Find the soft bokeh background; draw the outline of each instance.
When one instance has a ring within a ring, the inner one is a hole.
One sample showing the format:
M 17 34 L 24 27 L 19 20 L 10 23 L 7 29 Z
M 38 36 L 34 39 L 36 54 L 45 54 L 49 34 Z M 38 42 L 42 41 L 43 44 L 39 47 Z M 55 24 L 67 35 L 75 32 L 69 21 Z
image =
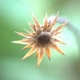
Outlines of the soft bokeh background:
M 80 50 L 79 52 L 80 46 L 80 38 L 79 34 L 80 28 L 80 0 L 0 0 L 0 80 L 80 80 Z M 45 56 L 40 66 L 40 67 L 37 68 L 36 65 L 37 59 L 35 59 L 35 54 L 34 54 L 25 60 L 23 61 L 20 59 L 30 50 L 28 49 L 22 52 L 21 48 L 25 45 L 19 45 L 11 43 L 12 40 L 17 40 L 22 38 L 22 37 L 14 33 L 14 31 L 21 31 L 26 32 L 22 29 L 25 28 L 28 30 L 31 30 L 29 26 L 28 25 L 27 21 L 33 22 L 32 16 L 32 12 L 34 12 L 34 13 L 40 22 L 41 24 L 43 21 L 43 19 L 47 11 L 48 15 L 49 16 L 50 16 L 57 13 L 57 11 L 60 11 L 60 16 L 65 16 L 70 19 L 70 21 L 74 26 L 72 29 L 69 25 L 69 27 L 63 34 L 65 40 L 69 42 L 71 44 L 65 45 L 59 45 L 61 48 L 66 54 L 66 56 L 64 56 L 53 50 L 51 50 L 52 54 L 50 62 L 45 54 Z

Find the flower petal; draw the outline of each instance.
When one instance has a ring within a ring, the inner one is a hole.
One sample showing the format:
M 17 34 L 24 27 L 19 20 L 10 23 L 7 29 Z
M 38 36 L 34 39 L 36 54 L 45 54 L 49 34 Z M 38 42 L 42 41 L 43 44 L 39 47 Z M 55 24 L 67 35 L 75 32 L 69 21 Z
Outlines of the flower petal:
M 61 34 L 63 31 L 59 31 L 55 33 L 54 29 L 51 33 L 52 36 Z
M 53 49 L 54 49 L 60 53 L 64 55 L 66 55 L 64 53 L 56 44 L 52 43 L 51 45 Z
M 35 33 L 36 31 L 36 29 L 34 24 L 30 24 L 28 21 L 28 24 Z
M 21 44 L 27 44 L 35 42 L 30 38 L 23 38 L 25 39 L 15 41 L 11 41 L 12 43 Z
M 21 49 L 24 50 L 30 47 L 33 47 L 31 46 L 35 43 L 31 44 L 29 44 L 26 46 Z
M 66 26 L 65 29 L 61 31 L 59 31 L 53 30 L 51 33 L 51 35 L 56 34 L 54 35 L 58 35 L 64 32 L 67 28 Z
M 57 22 L 59 11 L 58 12 L 56 16 L 53 21 L 52 21 L 50 25 L 47 29 L 46 31 L 51 31 L 52 28 L 55 24 Z
M 24 28 L 24 29 L 28 34 L 32 35 L 33 33 L 30 31 Z
M 16 33 L 19 35 L 25 37 L 30 36 L 32 35 L 21 32 L 16 32 L 15 30 L 15 34 Z
M 68 43 L 63 41 L 59 39 L 56 39 L 56 38 L 52 41 L 57 42 L 58 42 L 62 44 L 66 44 Z
M 45 50 L 44 47 L 40 47 L 37 52 L 38 59 L 37 66 L 39 66 L 43 58 Z
M 34 15 L 33 13 L 34 24 L 36 25 L 36 28 L 40 29 L 40 25 L 38 21 Z
M 50 46 L 46 46 L 45 49 L 47 55 L 50 61 L 51 54 L 50 51 Z
M 36 59 L 38 57 L 38 53 L 36 51 Z
M 34 53 L 37 49 L 37 44 L 36 43 L 32 46 L 31 50 L 21 59 L 24 60 L 25 59 Z
M 15 41 L 11 41 L 12 43 L 21 44 L 26 44 L 28 43 L 21 41 L 23 40 L 19 40 Z
M 36 29 L 34 24 L 30 24 L 30 27 L 34 30 L 32 31 L 36 32 Z
M 54 32 L 56 32 L 63 28 L 63 27 L 67 25 L 68 21 L 64 23 L 54 30 Z
M 48 21 L 47 14 L 46 14 L 43 27 L 43 31 L 45 31 L 47 27 L 48 23 Z

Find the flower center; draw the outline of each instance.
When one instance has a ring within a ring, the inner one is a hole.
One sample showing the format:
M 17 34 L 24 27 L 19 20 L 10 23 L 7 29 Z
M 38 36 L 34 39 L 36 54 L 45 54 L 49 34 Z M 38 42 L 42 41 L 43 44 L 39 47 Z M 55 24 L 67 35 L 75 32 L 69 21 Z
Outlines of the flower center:
M 50 36 L 46 34 L 43 34 L 38 37 L 38 42 L 39 44 L 43 44 L 43 45 L 48 43 L 50 40 Z

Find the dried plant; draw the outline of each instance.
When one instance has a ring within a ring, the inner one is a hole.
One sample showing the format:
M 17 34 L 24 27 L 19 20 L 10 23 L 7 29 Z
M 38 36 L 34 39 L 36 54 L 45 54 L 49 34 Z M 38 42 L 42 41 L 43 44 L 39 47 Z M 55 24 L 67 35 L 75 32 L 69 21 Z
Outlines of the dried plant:
M 29 25 L 33 31 L 34 32 L 30 32 L 26 30 L 28 33 L 29 34 L 21 32 L 16 32 L 18 35 L 19 33 L 19 35 L 24 37 L 24 39 L 16 41 L 11 41 L 14 43 L 20 44 L 24 44 L 27 46 L 23 47 L 23 51 L 24 50 L 30 47 L 31 47 L 30 51 L 22 58 L 22 60 L 25 59 L 30 56 L 35 52 L 36 52 L 36 56 L 38 60 L 37 62 L 37 66 L 39 66 L 42 60 L 45 53 L 46 53 L 47 56 L 50 60 L 51 55 L 50 48 L 52 48 L 56 50 L 58 52 L 64 55 L 64 52 L 58 47 L 57 43 L 66 44 L 66 42 L 65 42 L 60 39 L 60 35 L 58 34 L 60 34 L 64 31 L 60 30 L 65 26 L 67 25 L 67 22 L 64 23 L 57 27 L 56 29 L 52 30 L 52 29 L 56 23 L 57 21 L 59 12 L 58 12 L 54 19 L 50 21 L 48 19 L 46 14 L 43 25 L 40 25 L 38 21 L 34 15 L 33 14 L 34 24 L 30 24 L 29 22 Z

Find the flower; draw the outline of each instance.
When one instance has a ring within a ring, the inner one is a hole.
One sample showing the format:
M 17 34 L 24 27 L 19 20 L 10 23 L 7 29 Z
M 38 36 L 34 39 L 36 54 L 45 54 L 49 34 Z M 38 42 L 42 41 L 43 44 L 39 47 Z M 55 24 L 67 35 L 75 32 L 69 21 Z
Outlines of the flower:
M 66 22 L 62 24 L 58 27 L 56 29 L 52 30 L 52 26 L 53 28 L 56 23 L 58 18 L 58 16 L 59 12 L 58 12 L 54 19 L 50 21 L 49 22 L 46 14 L 43 25 L 40 25 L 38 21 L 34 15 L 33 14 L 34 24 L 30 24 L 29 22 L 29 25 L 33 31 L 34 32 L 30 32 L 26 30 L 28 33 L 29 34 L 21 32 L 16 32 L 17 34 L 24 37 L 24 39 L 15 41 L 11 41 L 14 43 L 21 44 L 25 44 L 26 46 L 22 48 L 24 50 L 30 47 L 31 47 L 30 51 L 21 59 L 23 60 L 30 56 L 35 52 L 36 52 L 36 56 L 38 60 L 37 62 L 37 66 L 39 66 L 43 58 L 43 57 L 45 53 L 50 60 L 51 55 L 50 48 L 52 48 L 56 50 L 58 52 L 64 55 L 64 52 L 58 47 L 57 43 L 65 44 L 67 43 L 59 39 L 59 37 L 60 39 L 59 34 L 63 32 L 61 29 L 68 24 L 66 23 L 68 22 Z

